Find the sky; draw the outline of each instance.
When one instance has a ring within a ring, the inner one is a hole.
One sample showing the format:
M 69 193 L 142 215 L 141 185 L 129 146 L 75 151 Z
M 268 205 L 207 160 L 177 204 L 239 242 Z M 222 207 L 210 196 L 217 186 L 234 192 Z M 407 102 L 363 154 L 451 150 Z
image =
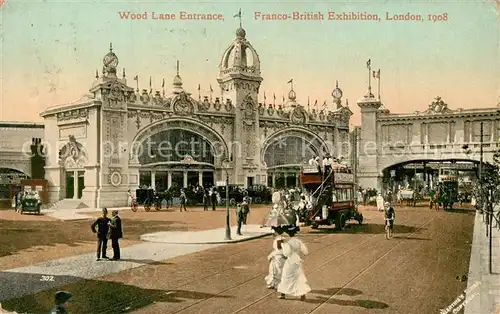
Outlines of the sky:
M 218 65 L 223 52 L 234 41 L 239 19 L 233 17 L 242 8 L 242 24 L 249 41 L 259 54 L 263 79 L 259 98 L 262 102 L 265 91 L 269 103 L 275 93 L 278 105 L 289 90 L 288 81 L 293 78 L 298 102 L 306 106 L 309 97 L 312 108 L 317 99 L 320 110 L 325 100 L 333 109 L 331 93 L 337 81 L 354 114 L 351 124 L 360 123 L 359 107 L 355 103 L 367 93 L 368 79 L 367 59 L 371 59 L 372 70 L 380 70 L 380 95 L 385 107 L 395 114 L 426 110 L 435 96 L 441 96 L 450 109 L 465 108 L 495 107 L 500 101 L 500 5 L 493 0 L 461 1 L 331 1 L 327 2 L 311 1 L 91 1 L 26 1 L 6 0 L 1 9 L 1 58 L 0 121 L 41 121 L 40 112 L 49 107 L 74 101 L 87 93 L 95 78 L 96 68 L 101 72 L 103 56 L 108 52 L 110 41 L 119 59 L 118 71 L 126 70 L 129 85 L 135 88 L 134 76 L 139 75 L 140 88 L 148 88 L 151 75 L 154 90 L 160 90 L 163 77 L 168 91 L 176 72 L 176 60 L 180 61 L 180 74 L 184 82 L 184 88 L 197 98 L 198 83 L 207 95 L 211 85 L 217 90 Z M 255 19 L 255 12 L 266 14 L 285 14 L 313 12 L 323 12 L 325 20 L 286 20 L 272 21 Z M 327 20 L 329 12 L 363 12 L 379 15 L 380 21 L 353 21 Z M 178 18 L 181 11 L 192 13 L 215 13 L 224 15 L 224 21 L 185 21 Z M 423 16 L 423 21 L 388 21 L 386 15 L 409 13 Z M 128 20 L 120 18 L 120 12 L 147 13 L 147 20 Z M 167 21 L 152 19 L 152 13 L 174 13 L 178 19 Z M 448 18 L 440 21 L 428 21 L 429 14 Z M 378 81 L 372 80 L 372 93 L 378 95 Z

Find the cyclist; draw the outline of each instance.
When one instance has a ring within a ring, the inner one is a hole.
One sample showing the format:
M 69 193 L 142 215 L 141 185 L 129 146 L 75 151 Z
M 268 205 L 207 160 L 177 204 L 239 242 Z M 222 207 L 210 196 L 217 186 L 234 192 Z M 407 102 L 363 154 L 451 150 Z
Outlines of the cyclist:
M 392 231 L 394 225 L 395 213 L 394 209 L 391 205 L 390 202 L 385 202 L 384 206 L 385 212 L 385 221 L 386 219 L 389 223 L 389 227 L 391 228 Z

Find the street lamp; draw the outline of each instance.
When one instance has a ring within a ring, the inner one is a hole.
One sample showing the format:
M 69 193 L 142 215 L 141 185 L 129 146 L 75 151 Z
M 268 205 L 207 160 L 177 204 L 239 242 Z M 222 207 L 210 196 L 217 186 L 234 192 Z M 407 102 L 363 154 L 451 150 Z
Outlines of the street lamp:
M 222 167 L 224 168 L 226 175 L 226 217 L 225 240 L 231 240 L 230 220 L 229 207 L 229 172 L 228 172 L 230 165 L 230 160 L 226 158 L 222 161 Z

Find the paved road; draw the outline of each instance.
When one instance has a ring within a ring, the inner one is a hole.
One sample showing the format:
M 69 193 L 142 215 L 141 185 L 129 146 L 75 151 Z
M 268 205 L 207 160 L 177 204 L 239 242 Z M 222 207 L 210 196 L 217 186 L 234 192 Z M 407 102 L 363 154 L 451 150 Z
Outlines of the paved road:
M 116 313 L 123 312 L 146 313 L 322 313 L 390 313 L 407 314 L 435 313 L 451 304 L 466 287 L 467 282 L 456 280 L 457 276 L 467 274 L 470 254 L 474 213 L 459 213 L 437 212 L 422 208 L 398 210 L 394 240 L 384 239 L 382 215 L 376 212 L 366 213 L 366 225 L 352 227 L 341 233 L 319 230 L 314 231 L 304 228 L 300 235 L 309 247 L 310 254 L 305 259 L 305 269 L 312 291 L 305 302 L 297 300 L 278 300 L 275 291 L 266 289 L 264 281 L 268 266 L 266 258 L 271 249 L 271 238 L 265 238 L 249 242 L 219 247 L 175 258 L 153 265 L 149 265 L 70 285 L 64 288 L 76 294 L 70 310 L 74 313 Z M 54 291 L 49 290 L 21 299 L 8 301 L 5 305 L 23 304 L 16 308 L 46 309 Z

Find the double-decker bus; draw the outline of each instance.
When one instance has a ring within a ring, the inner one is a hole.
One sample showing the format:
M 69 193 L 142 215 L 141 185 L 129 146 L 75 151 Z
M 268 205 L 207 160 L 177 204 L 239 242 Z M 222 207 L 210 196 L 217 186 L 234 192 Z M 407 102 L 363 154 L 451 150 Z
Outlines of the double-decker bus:
M 442 204 L 444 209 L 452 209 L 455 202 L 457 202 L 458 194 L 458 188 L 459 184 L 458 179 L 458 169 L 451 167 L 440 167 L 439 172 L 438 183 L 439 181 L 438 190 L 438 196 L 437 201 Z
M 316 166 L 303 166 L 300 175 L 300 182 L 303 189 L 308 192 L 311 196 L 312 207 L 305 216 L 305 225 L 311 225 L 313 229 L 318 228 L 319 225 L 334 225 L 339 230 L 343 230 L 348 220 L 352 219 L 356 220 L 361 224 L 363 220 L 363 216 L 357 211 L 354 202 L 355 193 L 354 188 L 354 175 L 350 168 L 341 166 L 333 168 L 329 174 L 321 174 Z

